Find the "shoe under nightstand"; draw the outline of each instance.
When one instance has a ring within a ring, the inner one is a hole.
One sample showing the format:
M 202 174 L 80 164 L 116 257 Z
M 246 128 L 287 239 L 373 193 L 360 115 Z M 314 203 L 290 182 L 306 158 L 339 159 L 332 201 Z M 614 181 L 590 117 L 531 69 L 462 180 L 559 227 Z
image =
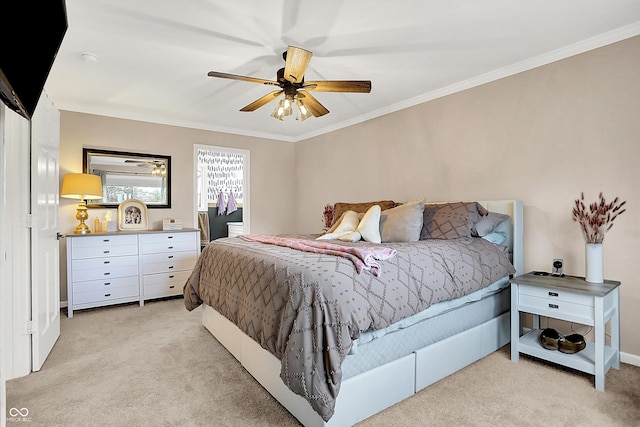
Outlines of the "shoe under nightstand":
M 611 368 L 618 369 L 620 364 L 619 315 L 619 281 L 606 280 L 601 284 L 588 283 L 583 277 L 568 276 L 536 275 L 530 273 L 511 279 L 511 361 L 518 362 L 520 353 L 529 355 L 588 373 L 595 376 L 595 389 L 603 391 L 605 387 L 605 374 Z M 586 349 L 572 355 L 546 349 L 537 340 L 540 333 L 540 316 L 548 317 L 581 324 L 592 326 L 595 338 L 594 342 L 587 341 Z M 529 313 L 533 315 L 533 328 L 524 335 L 520 319 L 520 313 Z M 605 344 L 605 325 L 610 321 L 610 345 Z

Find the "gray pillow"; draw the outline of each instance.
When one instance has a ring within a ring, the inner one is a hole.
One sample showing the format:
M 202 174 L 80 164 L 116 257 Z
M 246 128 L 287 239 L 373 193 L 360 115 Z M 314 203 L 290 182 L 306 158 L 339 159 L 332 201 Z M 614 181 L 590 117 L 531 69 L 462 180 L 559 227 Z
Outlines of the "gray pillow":
M 504 221 L 510 219 L 509 215 L 492 212 L 490 212 L 485 216 L 481 217 L 477 223 L 472 226 L 471 231 L 472 236 L 477 237 L 483 237 L 487 235 L 496 229 L 496 227 Z
M 471 228 L 480 220 L 481 216 L 489 214 L 483 206 L 476 202 L 451 202 L 449 203 L 429 204 L 425 205 L 423 216 L 423 225 L 420 236 L 420 240 L 430 239 L 452 239 L 464 237 L 471 237 Z
M 382 211 L 380 219 L 380 233 L 382 242 L 415 242 L 420 239 L 420 235 L 423 225 L 423 214 L 425 203 L 425 198 L 414 200 L 393 208 Z

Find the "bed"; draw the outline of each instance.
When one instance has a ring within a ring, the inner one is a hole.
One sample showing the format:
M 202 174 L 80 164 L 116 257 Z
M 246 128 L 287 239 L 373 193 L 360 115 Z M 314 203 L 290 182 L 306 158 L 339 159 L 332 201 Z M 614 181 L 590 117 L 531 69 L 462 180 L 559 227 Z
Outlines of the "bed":
M 352 425 L 412 395 L 416 392 L 499 349 L 509 342 L 509 278 L 523 273 L 522 202 L 518 200 L 422 203 L 419 240 L 385 242 L 383 226 L 403 217 L 393 211 L 408 211 L 410 202 L 378 212 L 377 220 L 384 240 L 379 245 L 366 241 L 347 242 L 330 239 L 314 244 L 314 249 L 305 251 L 291 245 L 290 241 L 320 242 L 317 235 L 286 236 L 286 244 L 244 236 L 216 240 L 205 247 L 191 276 L 184 287 L 185 305 L 190 311 L 202 305 L 202 323 L 234 356 L 254 378 L 305 426 L 343 426 Z M 444 207 L 465 205 L 471 213 L 471 203 L 477 204 L 479 213 L 473 220 L 469 214 L 465 226 L 472 235 L 455 236 L 455 231 L 442 221 L 437 232 L 450 235 L 444 238 L 425 238 L 425 231 Z M 329 254 L 318 245 L 325 244 L 333 249 L 337 245 L 365 250 L 375 247 L 393 251 L 393 255 L 372 261 L 376 269 L 368 270 L 366 261 L 360 270 L 350 257 Z M 491 215 L 500 219 L 478 235 L 474 227 Z M 496 234 L 504 237 L 500 242 L 492 241 Z

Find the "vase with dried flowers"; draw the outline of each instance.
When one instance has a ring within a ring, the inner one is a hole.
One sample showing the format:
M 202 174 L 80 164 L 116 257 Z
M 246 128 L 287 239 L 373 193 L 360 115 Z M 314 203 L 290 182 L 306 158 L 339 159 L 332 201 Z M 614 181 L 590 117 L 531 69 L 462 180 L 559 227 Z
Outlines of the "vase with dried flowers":
M 322 218 L 324 225 L 324 230 L 325 232 L 332 226 L 334 217 L 334 205 L 330 204 L 326 204 L 324 208 Z
M 573 208 L 573 220 L 579 223 L 586 240 L 585 256 L 586 268 L 586 276 L 585 281 L 593 283 L 604 283 L 603 262 L 603 249 L 602 245 L 606 232 L 612 228 L 614 221 L 618 216 L 626 211 L 623 207 L 627 201 L 622 201 L 617 197 L 608 204 L 602 192 L 600 192 L 598 201 L 592 203 L 587 207 L 584 201 L 584 193 L 581 193 L 581 197 L 575 200 L 575 204 Z

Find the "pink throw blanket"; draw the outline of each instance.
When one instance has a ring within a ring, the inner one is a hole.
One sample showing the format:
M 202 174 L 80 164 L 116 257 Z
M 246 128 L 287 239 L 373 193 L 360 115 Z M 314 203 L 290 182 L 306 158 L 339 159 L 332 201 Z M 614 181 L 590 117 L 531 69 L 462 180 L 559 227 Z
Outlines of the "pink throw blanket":
M 310 240 L 264 235 L 242 235 L 241 238 L 248 241 L 252 241 L 281 246 L 307 252 L 333 255 L 342 257 L 351 260 L 355 266 L 358 275 L 363 271 L 370 271 L 373 275 L 378 276 L 380 271 L 380 264 L 376 261 L 388 259 L 396 255 L 396 250 L 389 248 L 377 246 L 346 246 L 324 241 Z

